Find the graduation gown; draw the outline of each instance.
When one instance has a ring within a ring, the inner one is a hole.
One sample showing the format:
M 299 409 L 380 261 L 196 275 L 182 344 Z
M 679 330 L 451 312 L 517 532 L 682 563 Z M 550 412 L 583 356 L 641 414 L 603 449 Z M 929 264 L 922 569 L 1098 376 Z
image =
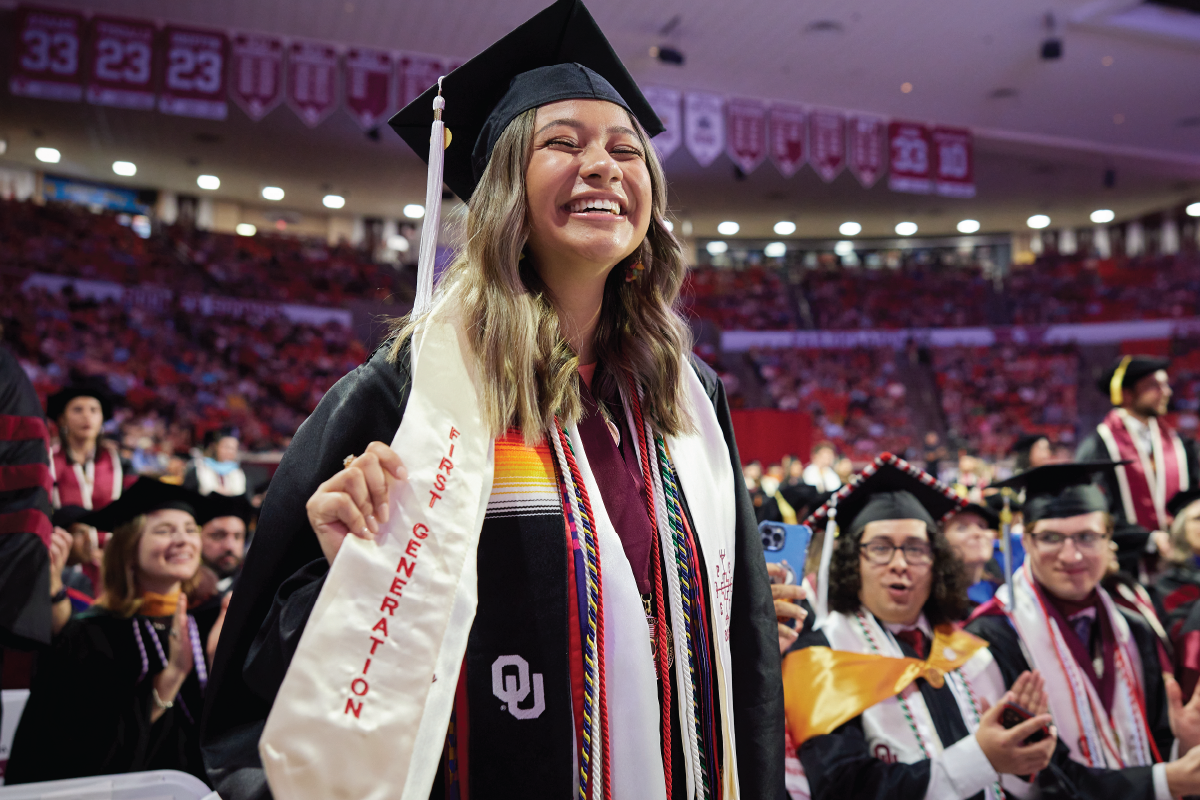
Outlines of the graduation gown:
M 39 659 L 30 696 L 15 734 L 5 779 L 10 784 L 163 769 L 185 771 L 207 782 L 199 747 L 199 720 L 203 699 L 196 668 L 187 676 L 175 705 L 151 724 L 153 678 L 163 667 L 141 616 L 123 618 L 104 608 L 95 607 L 73 618 Z M 170 617 L 149 619 L 161 643 L 163 653 L 169 653 Z M 143 662 L 132 626 L 139 624 L 148 667 L 142 677 Z M 198 623 L 202 646 L 211 627 Z
M 1109 470 L 1096 479 L 1104 489 L 1109 502 L 1109 511 L 1118 527 L 1126 523 L 1139 523 L 1137 519 L 1129 519 L 1123 502 L 1120 484 L 1115 470 Z M 1079 443 L 1074 460 L 1081 462 L 1090 461 L 1109 461 L 1112 457 L 1100 433 L 1094 429 Z M 1181 436 L 1179 438 L 1188 472 L 1188 484 L 1179 488 L 1183 490 L 1196 486 L 1197 476 L 1200 476 L 1196 442 Z M 1156 529 L 1161 526 L 1150 523 L 1149 529 Z M 1128 469 L 1119 466 L 1117 470 Z M 1165 500 L 1171 500 L 1168 495 Z
M 306 517 L 305 504 L 320 483 L 341 469 L 344 457 L 363 452 L 371 441 L 390 442 L 400 423 L 409 392 L 409 358 L 405 350 L 394 363 L 387 360 L 388 341 L 363 365 L 336 383 L 297 433 L 276 475 L 225 621 L 210 688 L 202 739 L 212 783 L 226 800 L 270 797 L 257 748 L 264 724 L 329 568 Z M 523 515 L 487 515 L 478 549 L 479 603 L 469 640 L 463 674 L 468 720 L 458 717 L 459 766 L 474 797 L 568 797 L 574 783 L 568 624 L 568 556 L 561 513 L 557 507 Z M 732 696 L 740 787 L 745 798 L 783 797 L 783 706 L 774 611 L 752 504 L 743 484 L 735 482 L 737 531 L 733 586 L 729 601 Z M 516 721 L 494 701 L 490 671 L 496 653 L 529 652 L 530 670 L 543 674 L 546 709 L 538 718 Z M 740 468 L 728 406 L 720 380 L 695 358 L 692 363 L 716 410 L 736 473 Z M 443 769 L 430 796 L 444 798 Z M 682 766 L 676 766 L 676 795 L 681 785 Z
M 1117 770 L 1091 768 L 1072 759 L 1066 744 L 1060 738 L 1050 768 L 1039 774 L 1038 782 L 1044 797 L 1067 797 L 1132 800 L 1154 800 L 1156 796 L 1151 766 L 1138 766 Z M 1170 730 L 1165 689 L 1159 658 L 1159 649 L 1156 635 L 1141 617 L 1123 608 L 1119 608 L 1130 629 L 1143 665 L 1146 713 L 1156 745 L 1164 756 L 1171 752 L 1174 738 Z M 1016 631 L 1004 615 L 979 615 L 967 624 L 966 630 L 988 641 L 991 652 L 1003 676 L 1005 686 L 1010 687 L 1021 673 L 1030 669 Z

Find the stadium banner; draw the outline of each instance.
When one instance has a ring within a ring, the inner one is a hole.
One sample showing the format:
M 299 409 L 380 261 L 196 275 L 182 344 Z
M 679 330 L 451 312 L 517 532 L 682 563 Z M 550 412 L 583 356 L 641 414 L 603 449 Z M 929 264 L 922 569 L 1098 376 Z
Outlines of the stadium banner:
M 813 110 L 808 113 L 809 147 L 809 163 L 825 183 L 832 182 L 842 171 L 846 162 L 846 135 L 845 118 L 840 112 L 825 110 Z
M 714 94 L 698 92 L 688 92 L 685 96 L 685 146 L 702 168 L 709 166 L 725 150 L 725 129 L 724 102 L 722 97 Z
M 679 90 L 660 86 L 646 86 L 643 93 L 666 129 L 651 140 L 658 153 L 660 161 L 664 163 L 679 148 L 683 140 L 683 125 L 682 94 Z
M 398 60 L 398 88 L 399 92 L 398 107 L 403 108 L 437 83 L 438 78 L 449 74 L 451 66 L 439 58 L 417 54 L 403 53 Z
M 887 135 L 887 124 L 885 118 L 863 115 L 850 116 L 847 122 L 848 152 L 848 165 L 851 172 L 865 189 L 872 187 L 886 170 L 885 142 Z
M 766 157 L 766 108 L 764 104 L 756 100 L 732 99 L 727 103 L 727 156 L 746 174 L 753 172 Z
M 931 133 L 927 127 L 917 123 L 898 121 L 893 121 L 889 124 L 888 136 L 890 164 L 889 187 L 892 191 L 921 194 L 929 194 L 932 189 L 932 151 Z
M 970 130 L 938 126 L 933 129 L 932 138 L 935 168 L 935 193 L 942 196 L 957 198 L 970 198 L 976 195 L 973 173 L 973 139 Z
M 163 85 L 158 100 L 158 110 L 166 114 L 214 120 L 224 120 L 229 112 L 225 82 L 228 41 L 223 32 L 171 26 L 164 30 L 164 53 L 165 63 Z
M 155 106 L 156 66 L 154 51 L 157 30 L 153 23 L 136 20 L 96 16 L 91 21 L 90 46 L 88 50 L 88 70 L 86 100 L 92 104 L 151 111 Z
M 312 41 L 293 41 L 288 48 L 286 94 L 288 104 L 306 125 L 311 128 L 315 127 L 331 115 L 338 105 L 339 98 L 338 85 L 339 59 L 337 50 L 333 45 Z
M 799 107 L 779 104 L 771 105 L 769 113 L 769 137 L 771 157 L 780 173 L 786 178 L 790 178 L 806 163 L 808 150 L 806 141 L 807 129 L 805 111 Z
M 21 6 L 14 14 L 14 50 L 8 88 L 13 95 L 33 98 L 77 102 L 83 100 L 83 67 L 84 21 L 80 14 L 65 11 L 47 10 Z
M 254 121 L 260 120 L 283 100 L 283 62 L 284 44 L 279 38 L 254 34 L 235 34 L 232 40 L 229 75 L 229 94 L 233 101 Z
M 387 51 L 355 47 L 348 50 L 345 59 L 343 74 L 344 87 L 343 92 L 345 109 L 364 132 L 375 128 L 387 119 L 393 107 L 394 93 L 394 67 L 392 55 Z

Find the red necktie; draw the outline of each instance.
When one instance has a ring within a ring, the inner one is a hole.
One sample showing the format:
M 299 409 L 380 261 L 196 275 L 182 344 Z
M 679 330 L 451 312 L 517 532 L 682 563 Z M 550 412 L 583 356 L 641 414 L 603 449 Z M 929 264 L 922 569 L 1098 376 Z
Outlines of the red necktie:
M 894 634 L 895 638 L 900 641 L 907 643 L 917 655 L 917 657 L 923 660 L 926 656 L 927 648 L 926 637 L 920 629 L 914 628 L 912 629 L 899 631 Z

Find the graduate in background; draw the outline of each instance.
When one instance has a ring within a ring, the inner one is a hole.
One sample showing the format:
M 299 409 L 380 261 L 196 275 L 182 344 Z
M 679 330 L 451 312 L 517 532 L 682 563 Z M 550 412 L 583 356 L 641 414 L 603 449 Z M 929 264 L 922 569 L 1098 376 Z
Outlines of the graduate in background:
M 52 497 L 54 508 L 73 505 L 97 511 L 119 498 L 123 489 L 136 478 L 128 461 L 122 459 L 115 444 L 103 438 L 103 425 L 113 414 L 112 394 L 101 378 L 93 377 L 70 384 L 48 398 L 46 418 L 56 422 L 60 437 L 53 450 L 54 487 Z
M 1113 528 L 1106 497 L 1092 481 L 1097 474 L 1112 473 L 1114 462 L 1051 465 L 1032 469 L 998 485 L 1025 490 L 1024 509 L 1026 562 L 1015 574 L 1012 587 L 1002 587 L 993 600 L 977 609 L 966 630 L 988 641 L 1006 685 L 1014 685 L 1020 674 L 1035 668 L 1044 679 L 1062 744 L 1054 761 L 1079 797 L 1161 800 L 1200 792 L 1200 728 L 1200 695 L 1185 704 L 1178 685 L 1163 673 L 1156 634 L 1144 619 L 1119 607 L 1100 584 L 1112 561 L 1111 537 Z
M 200 564 L 199 530 L 194 518 L 204 499 L 192 492 L 142 477 L 118 500 L 81 521 L 113 532 L 104 552 L 104 593 L 92 608 L 73 617 L 42 657 L 13 744 L 5 779 L 10 784 L 161 769 L 186 771 L 206 781 L 199 748 L 199 723 L 207 672 L 202 651 L 207 633 L 187 612 L 186 591 Z
M 1026 738 L 1051 722 L 1037 674 L 1025 674 L 1008 693 L 982 639 L 957 631 L 951 623 L 966 611 L 966 575 L 939 529 L 939 520 L 967 506 L 948 487 L 894 455 L 884 454 L 809 519 L 810 524 L 824 523 L 834 508 L 841 533 L 834 542 L 828 577 L 828 615 L 799 639 L 783 663 L 788 729 L 812 798 L 921 798 L 943 800 L 982 797 L 998 800 L 1004 791 L 1023 797 L 1032 787 L 1014 776 L 1035 773 L 1047 766 L 1055 745 L 1053 729 L 1042 742 L 1024 744 Z M 1000 723 L 1001 710 L 1010 700 L 1034 711 L 1035 717 L 1009 730 Z M 805 796 L 805 787 L 789 768 L 789 788 L 795 797 Z
M 1200 594 L 1200 489 L 1176 493 L 1166 506 L 1172 518 L 1170 530 L 1171 537 L 1170 566 L 1159 578 L 1155 586 L 1165 610 L 1163 621 L 1175 653 L 1175 673 L 1185 696 L 1189 696 L 1200 681 L 1200 615 L 1197 611 Z

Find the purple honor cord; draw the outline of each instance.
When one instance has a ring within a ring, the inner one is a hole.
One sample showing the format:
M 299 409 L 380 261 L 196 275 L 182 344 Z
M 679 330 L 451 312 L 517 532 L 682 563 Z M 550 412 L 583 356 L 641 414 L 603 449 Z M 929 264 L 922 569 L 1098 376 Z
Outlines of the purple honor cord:
M 207 679 L 207 671 L 203 653 L 200 646 L 198 626 L 193 616 L 188 615 L 188 628 L 195 669 L 202 693 L 206 689 Z M 137 680 L 138 684 L 148 674 L 149 666 L 148 654 L 136 616 L 132 622 L 141 662 L 141 670 Z M 168 663 L 167 657 L 156 631 L 151 622 L 143 617 L 142 621 L 156 652 L 163 669 Z M 180 705 L 190 721 L 194 720 L 182 698 L 177 695 Z

